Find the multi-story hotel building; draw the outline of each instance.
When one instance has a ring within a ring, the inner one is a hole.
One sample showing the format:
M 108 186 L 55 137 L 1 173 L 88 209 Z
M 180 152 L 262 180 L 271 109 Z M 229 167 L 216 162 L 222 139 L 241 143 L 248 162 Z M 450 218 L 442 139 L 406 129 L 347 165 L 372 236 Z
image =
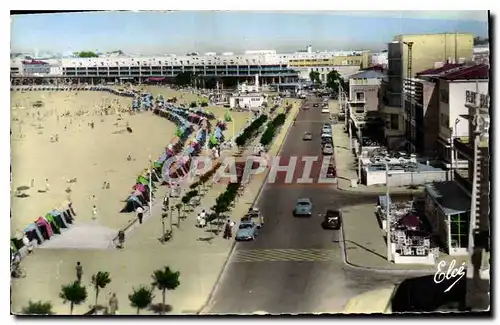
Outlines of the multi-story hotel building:
M 133 81 L 141 83 L 151 79 L 155 80 L 170 79 L 183 72 L 191 72 L 202 77 L 210 77 L 217 78 L 222 82 L 229 78 L 237 78 L 240 82 L 254 80 L 254 76 L 258 74 L 262 84 L 288 83 L 295 82 L 299 79 L 308 79 L 310 71 L 314 70 L 322 72 L 322 79 L 325 80 L 326 74 L 334 68 L 344 75 L 355 73 L 359 68 L 368 64 L 368 52 L 313 52 L 309 46 L 308 51 L 295 53 L 281 54 L 271 50 L 261 51 L 248 51 L 244 54 L 225 53 L 221 55 L 215 55 L 211 52 L 206 55 L 199 55 L 140 57 L 125 57 L 71 58 L 54 59 L 39 61 L 15 60 L 11 61 L 11 78 L 14 83 L 22 83 L 25 79 L 42 79 L 39 77 L 52 77 L 56 80 L 62 78 L 66 81 L 89 83 L 98 83 L 128 81 Z

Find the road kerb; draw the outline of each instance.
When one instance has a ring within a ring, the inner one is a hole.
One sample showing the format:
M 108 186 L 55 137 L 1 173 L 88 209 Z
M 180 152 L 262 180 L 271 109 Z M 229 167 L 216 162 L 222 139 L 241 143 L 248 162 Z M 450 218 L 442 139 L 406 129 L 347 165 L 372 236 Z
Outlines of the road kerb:
M 394 269 L 376 268 L 357 265 L 349 262 L 345 242 L 345 233 L 343 225 L 341 225 L 339 244 L 341 245 L 341 250 L 342 254 L 341 254 L 344 265 L 349 268 L 358 270 L 371 272 L 376 273 L 388 274 L 401 275 L 405 275 L 409 274 L 414 275 L 426 275 L 433 274 L 435 271 L 427 270 L 403 269 Z
M 233 253 L 237 242 L 233 240 L 226 259 L 222 268 L 216 280 L 215 284 L 206 300 L 204 304 L 197 313 L 199 315 L 205 314 L 214 293 L 216 292 L 223 274 L 224 274 Z M 269 175 L 269 169 L 266 169 L 266 175 L 264 179 L 259 188 L 257 195 L 253 201 L 252 206 L 259 201 L 260 197 L 267 182 L 267 179 Z M 284 145 L 293 125 L 289 123 L 282 141 L 279 146 L 277 153 L 280 153 Z M 299 106 L 291 117 L 293 117 L 292 122 L 296 117 L 300 110 L 301 103 L 299 103 Z M 288 118 L 284 125 L 284 126 L 288 125 L 286 123 L 288 120 Z M 274 145 L 274 142 L 271 147 L 271 149 Z

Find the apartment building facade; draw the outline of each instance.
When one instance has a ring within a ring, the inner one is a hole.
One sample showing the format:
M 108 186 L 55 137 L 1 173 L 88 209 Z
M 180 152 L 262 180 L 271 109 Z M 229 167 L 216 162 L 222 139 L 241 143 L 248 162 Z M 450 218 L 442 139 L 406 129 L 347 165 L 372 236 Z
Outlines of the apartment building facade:
M 378 93 L 382 80 L 386 80 L 386 75 L 385 71 L 375 70 L 365 70 L 357 73 L 349 77 L 349 100 L 352 108 L 358 111 L 369 112 L 374 112 L 378 111 Z
M 388 44 L 388 62 L 387 83 L 381 89 L 379 107 L 380 112 L 385 116 L 386 124 L 391 128 L 385 128 L 384 131 L 388 147 L 395 147 L 405 141 L 406 124 L 404 120 L 404 113 L 410 116 L 412 114 L 404 107 L 403 90 L 403 84 L 405 79 L 414 77 L 417 72 L 433 68 L 437 68 L 443 65 L 447 62 L 464 62 L 472 60 L 473 48 L 473 34 L 460 34 L 434 34 L 412 35 L 399 35 L 394 38 L 394 41 Z M 411 67 L 411 71 L 407 68 Z

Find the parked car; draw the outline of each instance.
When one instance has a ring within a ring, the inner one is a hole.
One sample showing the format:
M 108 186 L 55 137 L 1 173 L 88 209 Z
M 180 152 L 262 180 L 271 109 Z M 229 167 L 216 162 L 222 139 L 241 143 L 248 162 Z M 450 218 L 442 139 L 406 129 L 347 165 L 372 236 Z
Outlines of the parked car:
M 308 198 L 302 198 L 298 199 L 294 209 L 293 211 L 293 215 L 296 216 L 304 216 L 311 217 L 312 215 L 313 206 L 311 200 Z
M 323 129 L 327 128 L 330 129 L 331 129 L 331 124 L 327 123 L 324 123 L 323 125 Z
M 324 229 L 329 229 L 336 230 L 340 229 L 341 224 L 342 214 L 341 210 L 328 209 L 324 215 L 321 215 L 324 219 L 321 225 Z
M 323 155 L 333 155 L 333 147 L 331 143 L 325 143 L 322 150 Z
M 253 221 L 243 221 L 245 222 L 241 222 L 238 228 L 235 238 L 236 241 L 254 241 L 258 233 L 259 226 L 260 225 Z
M 331 136 L 325 137 L 322 136 L 321 139 L 321 143 L 324 147 L 325 144 L 331 144 L 333 143 L 332 138 Z
M 303 106 L 303 108 L 302 106 L 303 110 L 309 110 L 309 106 Z
M 313 138 L 312 133 L 310 132 L 305 132 L 303 136 L 303 141 L 311 141 Z
M 330 111 L 328 107 L 324 107 L 323 109 L 322 107 L 321 113 L 328 114 L 330 113 Z
M 314 105 L 313 103 L 313 107 L 315 107 L 315 108 L 320 106 L 318 105 L 320 104 L 315 103 Z

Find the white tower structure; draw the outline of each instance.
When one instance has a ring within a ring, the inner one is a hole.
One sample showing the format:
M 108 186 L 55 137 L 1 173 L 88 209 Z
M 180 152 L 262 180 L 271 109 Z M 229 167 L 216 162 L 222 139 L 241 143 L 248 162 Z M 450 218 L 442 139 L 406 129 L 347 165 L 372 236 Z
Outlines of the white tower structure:
M 313 46 L 309 45 L 307 47 L 307 53 L 311 54 L 312 52 L 312 47 Z

